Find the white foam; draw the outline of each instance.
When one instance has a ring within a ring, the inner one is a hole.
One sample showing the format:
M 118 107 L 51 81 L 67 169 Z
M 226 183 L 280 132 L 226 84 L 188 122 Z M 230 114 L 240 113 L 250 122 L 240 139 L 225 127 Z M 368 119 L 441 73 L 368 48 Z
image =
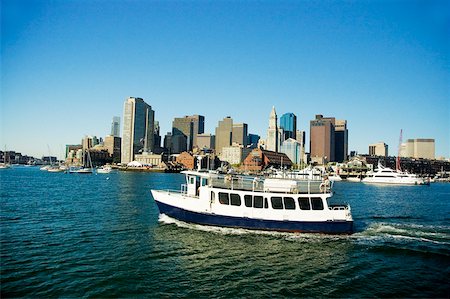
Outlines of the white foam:
M 337 236 L 335 235 L 329 235 L 309 233 L 302 233 L 280 232 L 275 231 L 253 230 L 238 228 L 221 227 L 215 226 L 210 226 L 195 224 L 184 222 L 170 217 L 164 214 L 160 214 L 159 221 L 166 224 L 174 224 L 179 227 L 184 228 L 192 229 L 202 231 L 216 233 L 226 235 L 243 235 L 250 234 L 270 236 L 281 238 L 285 238 L 287 241 L 304 242 L 319 242 L 325 240 L 337 240 L 341 239 L 348 238 L 348 236 L 342 235 Z

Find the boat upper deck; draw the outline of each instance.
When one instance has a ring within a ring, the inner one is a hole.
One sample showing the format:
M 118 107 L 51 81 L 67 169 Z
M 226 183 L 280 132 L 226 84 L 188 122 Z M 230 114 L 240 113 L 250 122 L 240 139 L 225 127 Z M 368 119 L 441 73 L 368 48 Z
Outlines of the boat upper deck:
M 249 191 L 256 192 L 285 193 L 296 194 L 307 194 L 330 193 L 333 185 L 333 183 L 328 180 L 312 179 L 272 178 L 258 177 L 227 174 L 221 174 L 205 172 L 189 171 L 184 172 L 187 178 L 187 183 L 189 184 L 190 177 L 194 180 L 197 178 L 202 181 L 201 186 L 208 186 L 214 188 Z

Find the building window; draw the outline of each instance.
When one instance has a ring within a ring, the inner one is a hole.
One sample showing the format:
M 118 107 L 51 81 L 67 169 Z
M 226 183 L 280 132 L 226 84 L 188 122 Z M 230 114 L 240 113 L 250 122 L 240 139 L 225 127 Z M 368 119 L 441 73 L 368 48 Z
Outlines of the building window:
M 301 210 L 309 210 L 311 209 L 310 206 L 309 198 L 298 198 L 298 203 Z
M 286 210 L 295 210 L 295 202 L 293 198 L 289 197 L 285 197 L 283 198 L 284 202 L 284 206 Z
M 240 206 L 241 204 L 241 199 L 239 194 L 230 194 L 231 200 L 231 205 L 236 206 Z
M 256 208 L 263 208 L 263 197 L 261 196 L 254 196 L 254 203 L 253 207 Z
M 252 207 L 252 196 L 250 195 L 246 195 L 244 196 L 245 206 L 248 207 Z
M 323 203 L 321 198 L 311 198 L 312 208 L 314 210 L 323 210 L 324 208 Z
M 274 209 L 283 209 L 283 207 L 282 198 L 280 197 L 271 197 L 271 202 L 273 210 Z
M 226 193 L 219 192 L 219 201 L 222 205 L 223 204 L 229 205 L 229 195 L 230 194 Z

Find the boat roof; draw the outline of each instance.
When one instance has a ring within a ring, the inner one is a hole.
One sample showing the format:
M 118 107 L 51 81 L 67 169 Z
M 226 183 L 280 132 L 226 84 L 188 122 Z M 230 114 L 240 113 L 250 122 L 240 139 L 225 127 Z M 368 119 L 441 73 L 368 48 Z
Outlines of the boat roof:
M 201 171 L 189 170 L 185 170 L 187 171 L 183 171 L 180 173 L 187 175 L 191 175 L 203 177 L 210 177 L 211 175 L 212 174 L 208 171 Z

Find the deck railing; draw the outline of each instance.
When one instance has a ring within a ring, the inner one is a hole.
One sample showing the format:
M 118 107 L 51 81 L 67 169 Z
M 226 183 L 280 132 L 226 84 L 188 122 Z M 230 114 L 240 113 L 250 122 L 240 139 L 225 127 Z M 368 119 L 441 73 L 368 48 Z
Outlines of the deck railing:
M 304 179 L 300 180 L 290 180 L 294 182 L 293 186 L 287 189 L 280 188 L 280 190 L 274 191 L 270 191 L 270 188 L 265 187 L 265 179 L 256 177 L 233 176 L 229 175 L 217 175 L 210 178 L 209 182 L 209 186 L 216 188 L 220 188 L 234 190 L 238 190 L 258 192 L 277 192 L 282 193 L 307 194 L 330 193 L 334 182 L 329 182 L 327 183 L 321 180 L 308 180 Z

